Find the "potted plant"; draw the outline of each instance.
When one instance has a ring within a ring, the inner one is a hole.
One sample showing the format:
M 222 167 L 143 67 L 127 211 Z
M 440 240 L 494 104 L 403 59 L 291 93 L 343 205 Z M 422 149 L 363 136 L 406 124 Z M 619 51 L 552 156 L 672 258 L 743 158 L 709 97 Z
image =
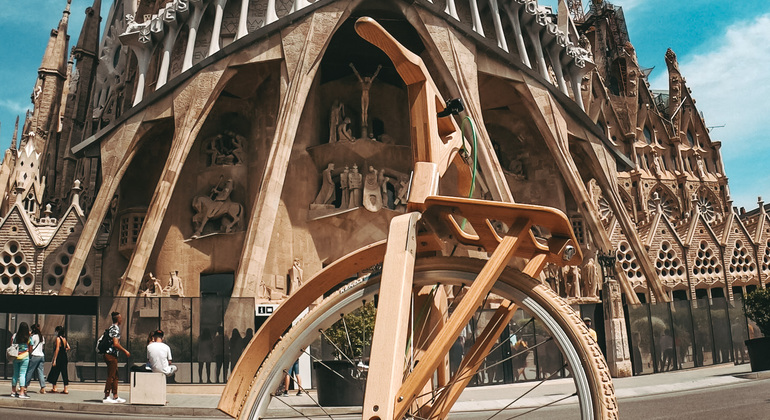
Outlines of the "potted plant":
M 362 307 L 348 314 L 324 331 L 323 340 L 332 346 L 333 359 L 313 362 L 316 376 L 319 404 L 323 406 L 351 406 L 362 405 L 367 371 L 368 371 L 368 352 L 370 348 L 375 319 L 376 309 L 372 302 L 368 302 Z
M 770 370 L 770 289 L 759 289 L 748 294 L 744 301 L 744 310 L 747 317 L 755 322 L 764 337 L 758 338 L 751 338 L 757 335 L 755 331 L 752 335 L 752 325 L 749 326 L 750 330 L 749 335 L 750 339 L 745 341 L 749 355 L 752 372 L 766 370 Z

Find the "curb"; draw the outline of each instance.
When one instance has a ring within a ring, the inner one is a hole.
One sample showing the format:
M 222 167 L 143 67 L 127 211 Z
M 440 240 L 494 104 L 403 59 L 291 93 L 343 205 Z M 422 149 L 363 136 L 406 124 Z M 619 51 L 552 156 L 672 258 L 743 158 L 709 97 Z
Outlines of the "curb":
M 5 396 L 0 398 L 0 407 L 6 408 L 29 409 L 44 411 L 77 412 L 79 413 L 102 414 L 146 415 L 159 416 L 173 416 L 231 418 L 222 412 L 215 408 L 175 407 L 122 404 L 110 404 L 82 402 L 63 402 L 41 401 L 32 399 L 26 400 Z

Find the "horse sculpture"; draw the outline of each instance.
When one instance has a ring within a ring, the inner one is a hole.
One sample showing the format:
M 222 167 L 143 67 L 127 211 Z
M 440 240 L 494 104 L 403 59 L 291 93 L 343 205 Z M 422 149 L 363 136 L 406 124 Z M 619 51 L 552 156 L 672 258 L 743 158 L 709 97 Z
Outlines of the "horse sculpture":
M 228 224 L 224 219 L 221 224 L 221 229 L 226 233 L 230 233 L 233 227 L 240 221 L 243 209 L 241 204 L 229 200 L 223 201 L 216 201 L 207 196 L 197 196 L 193 199 L 192 206 L 196 211 L 192 220 L 195 230 L 192 237 L 197 237 L 201 236 L 203 229 L 210 220 L 215 220 L 225 217 L 231 220 Z

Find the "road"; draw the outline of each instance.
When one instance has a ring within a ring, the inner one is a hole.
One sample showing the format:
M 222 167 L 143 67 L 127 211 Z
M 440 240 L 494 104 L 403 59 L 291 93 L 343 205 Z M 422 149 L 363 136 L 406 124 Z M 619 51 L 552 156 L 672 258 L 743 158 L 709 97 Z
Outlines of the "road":
M 765 379 L 736 384 L 697 390 L 639 397 L 624 398 L 619 400 L 620 418 L 624 420 L 674 420 L 697 419 L 701 420 L 748 419 L 767 419 L 770 412 L 770 379 Z M 547 420 L 575 418 L 575 405 L 562 405 L 547 408 L 519 417 L 525 419 L 540 419 Z M 41 411 L 0 408 L 0 419 L 37 420 L 41 419 Z M 93 420 L 105 418 L 105 414 L 85 414 L 61 412 L 45 412 L 44 417 L 48 420 Z M 450 419 L 465 420 L 473 420 L 490 419 L 492 412 L 455 413 Z M 494 420 L 510 419 L 522 412 L 510 410 L 496 415 Z M 122 415 L 130 420 L 153 420 L 167 417 L 161 417 Z M 172 417 L 177 420 L 192 420 L 193 417 Z M 194 417 L 198 420 L 203 417 Z

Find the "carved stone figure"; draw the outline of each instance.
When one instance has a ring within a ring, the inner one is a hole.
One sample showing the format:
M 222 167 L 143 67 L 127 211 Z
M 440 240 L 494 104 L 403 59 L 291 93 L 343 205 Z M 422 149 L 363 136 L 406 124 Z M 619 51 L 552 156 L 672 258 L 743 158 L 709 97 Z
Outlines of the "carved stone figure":
M 566 297 L 580 297 L 579 286 L 579 273 L 576 267 L 572 266 L 564 266 L 563 273 Z
M 547 263 L 542 272 L 546 282 L 557 295 L 560 291 L 560 283 L 561 271 L 560 267 L 556 265 L 551 263 Z
M 168 285 L 163 289 L 165 294 L 169 296 L 177 296 L 184 297 L 184 292 L 181 278 L 178 275 L 178 271 L 171 271 Z
M 330 116 L 330 128 L 329 143 L 334 143 L 340 140 L 338 136 L 338 128 L 345 118 L 344 108 L 344 104 L 343 104 L 337 100 L 335 100 L 332 105 Z
M 657 150 L 653 150 L 652 154 L 653 156 L 653 173 L 659 177 L 663 174 L 661 167 L 660 159 L 659 154 Z
M 383 207 L 381 189 L 379 179 L 379 173 L 373 166 L 369 166 L 369 171 L 364 179 L 363 196 L 363 204 L 366 209 L 372 212 L 377 212 Z
M 332 205 L 332 204 L 336 198 L 335 185 L 332 176 L 334 169 L 334 163 L 329 163 L 327 167 L 323 172 L 322 176 L 323 176 L 321 188 L 313 204 L 320 205 Z
M 246 159 L 244 147 L 245 138 L 231 131 L 225 131 L 224 133 L 212 137 L 205 142 L 206 146 L 205 152 L 209 157 L 208 166 L 221 165 L 234 165 L 243 164 Z
M 263 281 L 265 280 L 260 280 L 259 285 L 258 297 L 263 299 L 267 299 L 270 300 L 272 296 L 272 289 Z
M 362 91 L 361 102 L 362 130 L 361 137 L 364 138 L 369 137 L 367 136 L 368 118 L 369 94 L 372 84 L 382 67 L 381 65 L 378 65 L 377 69 L 373 75 L 369 77 L 362 77 L 352 63 L 348 64 L 353 70 L 360 83 Z
M 345 209 L 349 207 L 350 198 L 349 181 L 349 169 L 346 165 L 340 177 L 340 181 L 341 195 L 342 193 L 340 208 Z
M 382 200 L 382 207 L 391 209 L 392 205 L 392 200 L 389 200 L 388 191 L 387 187 L 389 182 L 390 182 L 390 178 L 383 175 L 384 171 L 380 171 L 381 184 Z
M 583 297 L 593 298 L 597 297 L 597 291 L 599 283 L 599 272 L 598 267 L 593 258 L 589 258 L 581 271 Z
M 404 206 L 407 204 L 408 196 L 407 198 L 409 187 L 409 179 L 405 176 L 402 175 L 399 180 L 399 184 L 396 196 L 394 203 L 397 206 Z
M 299 289 L 303 282 L 303 272 L 299 258 L 295 258 L 292 266 L 290 270 L 290 286 L 289 293 L 292 294 L 296 292 Z
M 153 274 L 152 272 L 149 272 L 145 282 L 144 283 L 142 288 L 139 293 L 139 296 L 156 297 L 162 295 L 163 290 L 157 278 Z
M 696 158 L 697 172 L 699 177 L 703 179 L 704 177 L 705 179 L 705 167 L 703 159 L 700 153 L 696 153 L 695 158 Z
M 345 117 L 342 121 L 338 123 L 336 127 L 336 131 L 337 141 L 347 140 L 354 143 L 355 139 L 349 126 L 351 122 L 350 118 Z
M 193 217 L 192 221 L 195 231 L 192 237 L 197 237 L 201 235 L 206 224 L 211 220 L 215 220 L 223 218 L 229 219 L 229 222 L 223 221 L 220 228 L 227 233 L 231 232 L 233 227 L 239 222 L 243 211 L 242 205 L 231 201 L 230 196 L 233 189 L 233 184 L 232 179 L 228 179 L 224 186 L 217 185 L 212 190 L 210 196 L 197 196 L 193 198 L 192 206 L 196 212 Z
M 358 166 L 354 164 L 349 175 L 349 180 L 350 200 L 348 208 L 353 208 L 362 206 L 362 198 L 363 176 L 358 170 Z

